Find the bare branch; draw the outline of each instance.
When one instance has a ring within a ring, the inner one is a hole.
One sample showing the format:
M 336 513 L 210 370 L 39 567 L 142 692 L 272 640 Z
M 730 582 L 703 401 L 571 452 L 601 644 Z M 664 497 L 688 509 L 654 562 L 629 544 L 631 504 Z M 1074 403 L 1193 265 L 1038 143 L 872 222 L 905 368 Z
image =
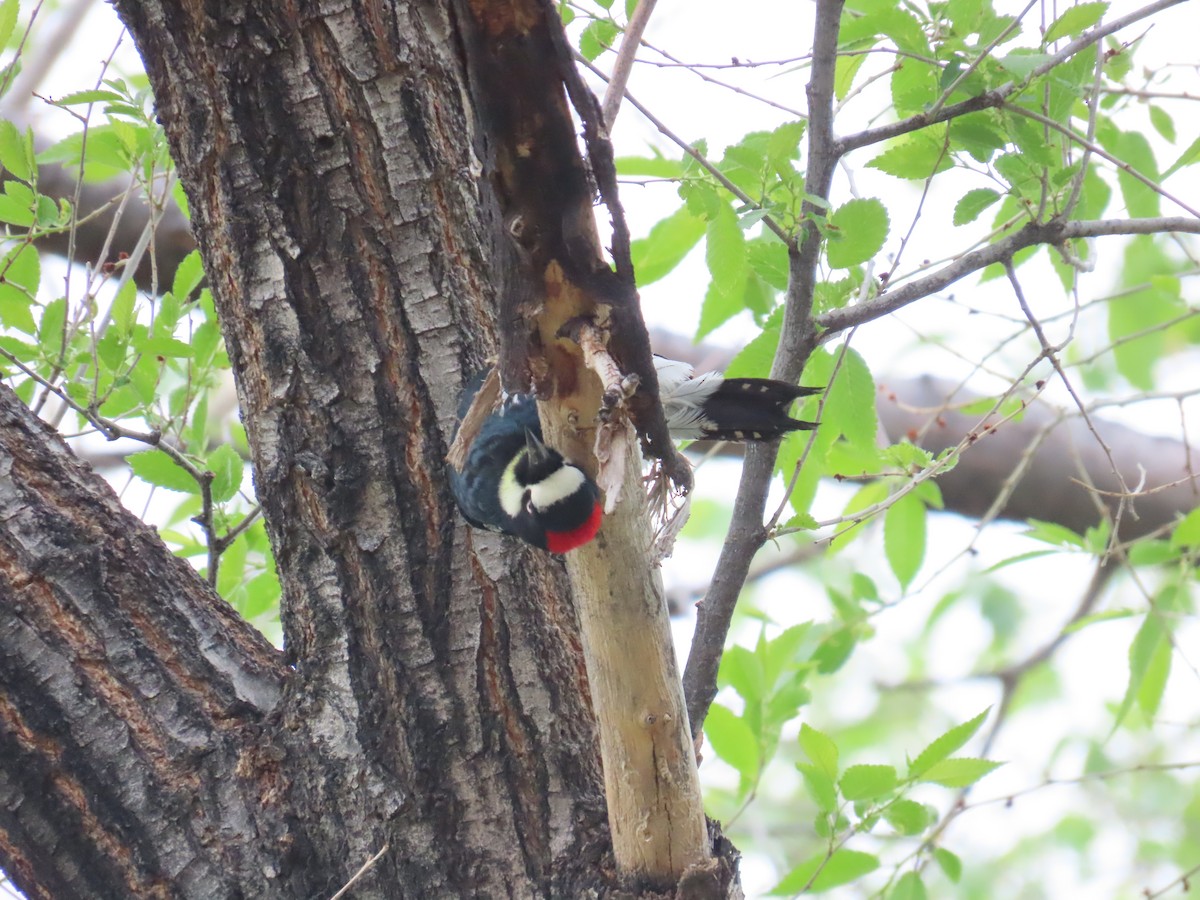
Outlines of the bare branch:
M 699 735 L 708 709 L 716 693 L 716 676 L 736 601 L 748 574 L 751 561 L 768 535 L 762 519 L 779 444 L 752 444 L 748 448 L 729 533 L 718 560 L 716 575 L 704 601 L 699 605 L 695 632 L 684 675 L 684 685 L 693 736 Z M 812 76 L 807 90 L 809 114 L 806 194 L 811 198 L 827 198 L 838 155 L 832 131 L 832 109 L 838 33 L 843 0 L 819 0 L 814 31 Z M 811 314 L 821 236 L 815 221 L 825 210 L 811 199 L 804 200 L 802 243 L 789 245 L 789 280 L 781 339 L 771 372 L 771 377 L 795 383 L 816 343 Z
M 917 300 L 941 290 L 971 273 L 990 265 L 1002 262 L 1021 249 L 1038 244 L 1056 245 L 1070 239 L 1112 235 L 1153 234 L 1167 232 L 1200 233 L 1200 220 L 1180 217 L 1156 217 L 1141 219 L 1117 220 L 1089 220 L 1069 222 L 1054 220 L 1044 223 L 1031 222 L 1012 235 L 986 247 L 968 253 L 934 273 L 883 293 L 866 303 L 834 310 L 819 316 L 815 320 L 822 333 L 823 340 L 849 328 L 887 315 Z
M 658 0 L 640 0 L 626 27 L 620 49 L 610 75 L 609 84 L 602 102 L 602 109 L 605 125 L 610 131 L 617 115 L 640 43 L 642 35 Z
M 842 138 L 838 143 L 838 149 L 841 154 L 924 128 L 968 113 L 998 106 L 1027 83 L 1051 70 L 1103 38 L 1132 24 L 1185 1 L 1181 0 L 1158 0 L 1128 15 L 1096 27 L 1075 40 L 1034 70 L 1021 82 L 1010 82 L 995 90 L 981 94 L 959 103 L 943 107 L 934 113 L 924 112 L 895 123 L 867 130 Z

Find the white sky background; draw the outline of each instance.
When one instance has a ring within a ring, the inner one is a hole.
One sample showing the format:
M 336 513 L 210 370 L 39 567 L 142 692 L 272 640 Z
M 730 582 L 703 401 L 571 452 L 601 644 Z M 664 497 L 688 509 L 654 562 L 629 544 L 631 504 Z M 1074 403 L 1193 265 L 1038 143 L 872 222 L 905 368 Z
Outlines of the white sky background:
M 878 699 L 874 684 L 898 680 L 909 669 L 904 644 L 921 630 L 933 605 L 966 574 L 1033 547 L 1013 525 L 990 525 L 976 558 L 956 562 L 930 583 L 930 577 L 964 549 L 975 534 L 971 524 L 950 516 L 931 517 L 927 561 L 913 585 L 924 588 L 875 620 L 877 637 L 859 648 L 817 710 L 805 712 L 806 721 L 836 737 L 839 727 L 867 715 Z M 1058 657 L 1067 702 L 1024 714 L 1002 732 L 990 758 L 1011 761 L 978 786 L 974 799 L 999 796 L 1042 782 L 1056 743 L 1066 734 L 1102 735 L 1111 721 L 1101 699 L 1119 703 L 1127 680 L 1126 653 L 1137 619 L 1094 626 L 1069 643 Z M 690 63 L 794 58 L 809 51 L 814 4 L 769 0 L 660 0 L 645 39 Z M 994 347 L 998 321 L 987 315 L 968 315 L 962 303 L 1009 317 L 1021 316 L 1006 281 L 979 288 L 970 276 L 947 291 L 960 302 L 932 297 L 859 330 L 852 341 L 877 378 L 902 374 L 968 375 L 972 366 L 948 353 L 917 342 L 916 334 L 953 334 L 955 349 L 971 360 Z M 772 128 L 795 117 L 705 82 L 687 70 L 637 65 L 628 90 L 686 141 L 707 138 L 712 158 L 749 131 Z M 966 860 L 1000 854 L 1028 830 L 1036 830 L 1082 803 L 1074 788 L 1052 788 L 1032 794 L 1008 810 L 1001 804 L 967 813 L 950 829 L 945 844 Z M 1050 639 L 1073 609 L 1091 571 L 1090 561 L 1056 557 L 1011 568 L 1002 577 L 1019 592 L 1026 609 L 1039 610 L 1023 636 L 1028 651 Z M 833 183 L 834 207 L 855 196 L 881 197 L 892 213 L 892 232 L 877 265 L 884 267 L 909 225 L 921 187 L 864 167 L 880 148 L 874 146 L 851 155 Z M 39 90 L 52 96 L 92 87 L 121 30 L 110 5 L 93 3 L 69 50 Z M 708 280 L 701 247 L 674 274 L 642 291 L 648 323 L 693 335 Z M 1045 896 L 1108 896 L 1126 877 L 1137 839 L 1113 826 L 1098 843 L 1092 879 L 1079 884 L 1075 862 L 1043 872 Z M 940 177 L 904 256 L 901 271 L 909 271 L 922 260 L 946 257 L 984 232 L 949 225 L 953 204 L 975 181 L 954 190 Z M 1135 59 L 1199 64 L 1195 10 L 1183 5 L 1121 33 L 1122 40 L 1147 33 Z M 962 679 L 990 638 L 985 625 L 962 605 L 938 625 L 935 657 L 926 661 L 930 678 Z M 856 760 L 904 765 L 903 752 L 914 753 L 948 727 L 997 702 L 998 690 L 993 682 L 960 682 L 937 695 L 944 720 L 913 723 L 911 740 L 903 747 L 879 748 L 895 757 Z M 820 586 L 804 576 L 779 574 L 753 587 L 760 604 L 784 623 L 828 616 Z M 705 72 L 803 111 L 809 70 L 783 66 Z M 673 185 L 622 186 L 622 199 L 634 236 L 639 236 L 680 204 Z M 676 159 L 679 151 L 627 103 L 622 109 L 613 133 L 618 155 L 645 155 L 651 146 Z M 663 570 L 667 586 L 704 584 L 716 558 L 718 543 L 701 541 L 682 544 Z M 826 568 L 843 575 L 856 566 L 873 577 L 888 598 L 898 593 L 877 535 L 853 545 Z M 1194 723 L 1199 718 L 1197 677 L 1177 660 L 1161 713 L 1164 720 Z M 1030 303 L 1040 317 L 1070 306 L 1052 270 L 1045 264 L 1018 270 Z M 1169 147 L 1142 121 L 1165 169 L 1198 133 L 1197 103 L 1164 103 L 1179 131 L 1179 142 Z M 867 126 L 888 100 L 886 78 L 837 116 L 834 127 L 841 135 Z M 1097 243 L 1098 268 L 1081 279 L 1081 301 L 1107 293 L 1120 260 L 1119 238 Z M 1113 411 L 1136 428 L 1178 437 L 1178 410 L 1173 403 Z M 734 462 L 706 464 L 698 474 L 698 496 L 732 500 L 739 468 Z M 758 855 L 749 842 L 742 871 L 748 898 L 775 884 L 784 861 Z M 756 333 L 748 315 L 729 322 L 707 340 L 735 347 Z M 1107 747 L 1114 759 L 1136 765 L 1140 745 L 1137 736 L 1121 731 Z M 832 487 L 819 496 L 818 518 L 836 515 L 850 493 Z M 1177 633 L 1179 647 L 1194 665 L 1200 664 L 1200 646 L 1194 625 Z M 1175 759 L 1200 759 L 1200 739 L 1181 727 Z M 1031 336 L 1002 358 L 1014 371 L 1038 352 Z M 732 784 L 731 774 L 709 751 L 701 773 L 714 783 Z M 1054 775 L 1078 774 L 1083 760 L 1070 749 L 1057 760 Z M 1177 69 L 1171 89 L 1197 92 L 1197 69 Z M 1167 183 L 1169 190 L 1196 199 L 1196 180 L 1183 172 Z M 117 71 L 138 69 L 132 42 L 126 38 L 117 56 Z M 1103 320 L 1082 320 L 1080 337 L 1105 344 Z M 1195 363 L 1165 375 L 1169 387 L 1196 381 Z M 38 117 L 68 130 L 72 123 L 62 111 L 44 110 Z M 693 625 L 689 617 L 675 628 L 682 657 Z M 1112 3 L 1106 21 L 1142 5 L 1122 0 Z M 1163 866 L 1148 884 L 1166 883 L 1178 873 Z M 996 0 L 997 12 L 1014 14 L 1024 5 Z M 1026 32 L 1035 32 L 1042 12 L 1035 8 L 1027 16 Z M 1002 385 L 981 378 L 971 384 L 978 391 L 995 390 Z M 951 792 L 943 790 L 918 798 L 944 804 Z M 1053 384 L 1046 397 L 1065 404 L 1066 392 Z M 758 625 L 741 623 L 741 636 L 754 639 Z M 1195 285 L 1184 281 L 1184 297 L 1195 303 Z M 1184 214 L 1166 200 L 1163 215 Z M 753 806 L 740 824 L 753 826 Z M 1108 215 L 1121 215 L 1119 196 Z M 1136 606 L 1137 599 L 1122 591 L 1123 601 Z M 41 35 L 55 27 L 47 16 Z M 1057 14 L 1047 3 L 1046 23 Z M 975 225 L 991 221 L 988 210 Z

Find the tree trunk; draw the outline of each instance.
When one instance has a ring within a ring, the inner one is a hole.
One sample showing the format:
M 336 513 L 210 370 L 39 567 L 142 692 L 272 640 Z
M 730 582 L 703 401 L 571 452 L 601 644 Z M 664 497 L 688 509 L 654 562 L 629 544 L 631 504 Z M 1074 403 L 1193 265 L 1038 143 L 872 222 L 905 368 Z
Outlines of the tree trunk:
M 480 167 L 485 141 L 470 107 L 455 19 L 443 4 L 318 3 L 307 5 L 118 0 L 116 5 L 143 55 L 190 207 L 237 380 L 259 494 L 283 585 L 282 619 L 287 651 L 279 655 L 256 636 L 6 392 L 0 400 L 0 666 L 0 864 L 31 897 L 329 897 L 382 850 L 353 892 L 358 898 L 660 896 L 639 884 L 621 884 L 613 870 L 596 735 L 575 612 L 561 562 L 506 539 L 470 530 L 457 515 L 442 472 L 460 386 L 494 345 L 495 290 L 505 288 L 500 217 Z M 728 881 L 735 850 L 717 839 Z M 710 880 L 680 895 L 719 896 Z

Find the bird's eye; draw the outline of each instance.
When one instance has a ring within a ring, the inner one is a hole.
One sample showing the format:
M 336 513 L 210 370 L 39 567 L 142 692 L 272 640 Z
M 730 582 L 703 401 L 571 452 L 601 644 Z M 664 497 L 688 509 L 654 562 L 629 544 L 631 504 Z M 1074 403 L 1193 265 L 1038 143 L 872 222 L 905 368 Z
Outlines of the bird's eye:
M 524 507 L 526 512 L 532 515 L 536 515 L 536 508 L 532 500 L 531 493 L 527 492 L 524 499 Z

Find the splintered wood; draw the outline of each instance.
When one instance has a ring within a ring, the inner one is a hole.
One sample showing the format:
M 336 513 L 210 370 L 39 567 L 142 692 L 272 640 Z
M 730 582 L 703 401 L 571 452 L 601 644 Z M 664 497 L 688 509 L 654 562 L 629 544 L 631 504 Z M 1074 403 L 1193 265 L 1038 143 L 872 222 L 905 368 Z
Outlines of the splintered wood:
M 477 393 L 467 413 L 463 419 L 446 457 L 447 461 L 456 471 L 461 472 L 465 464 L 468 452 L 484 422 L 496 407 L 500 397 L 500 379 L 497 369 L 493 367 Z
M 623 486 L 626 458 L 636 440 L 636 433 L 631 423 L 625 403 L 636 391 L 640 380 L 636 374 L 624 375 L 606 348 L 603 331 L 592 323 L 583 321 L 573 324 L 574 336 L 582 352 L 585 364 L 599 377 L 603 386 L 603 392 L 596 431 L 594 450 L 599 466 L 596 481 L 605 494 L 605 512 L 610 515 L 619 501 Z

